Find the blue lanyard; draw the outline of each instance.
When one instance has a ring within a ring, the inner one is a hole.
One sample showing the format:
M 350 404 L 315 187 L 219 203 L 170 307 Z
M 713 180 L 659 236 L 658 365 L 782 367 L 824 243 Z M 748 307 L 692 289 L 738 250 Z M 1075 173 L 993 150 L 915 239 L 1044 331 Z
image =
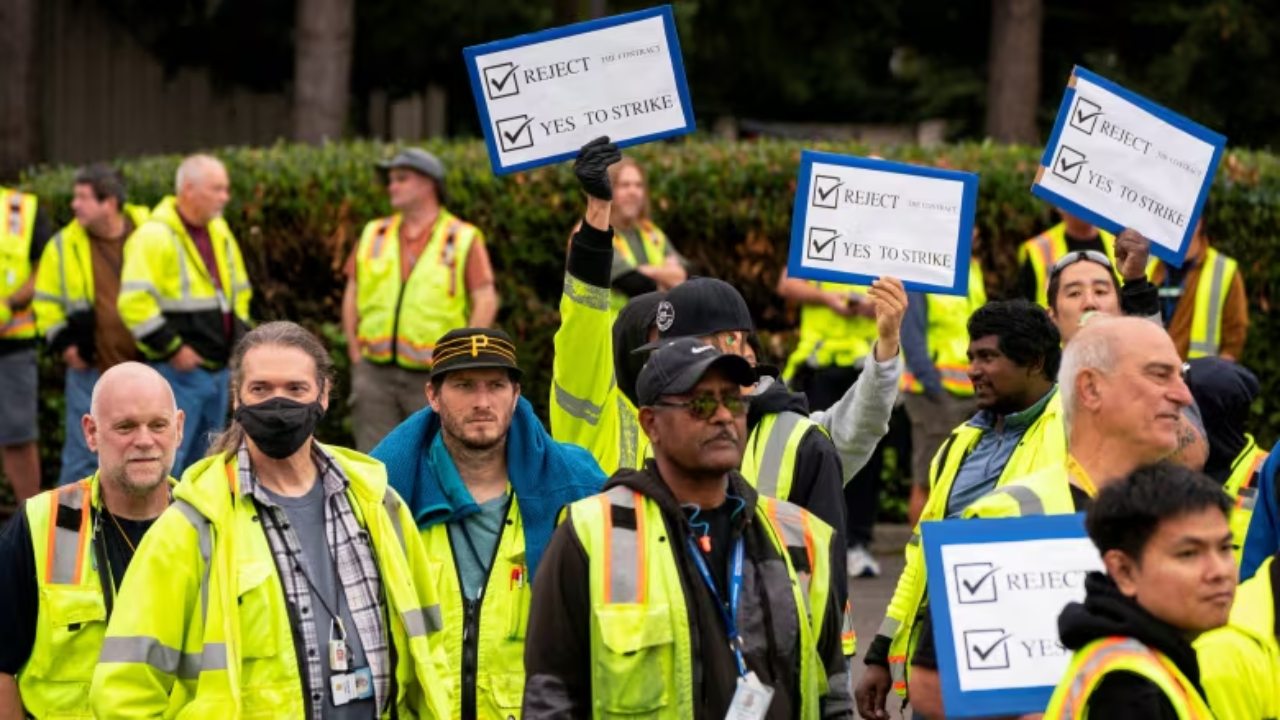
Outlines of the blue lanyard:
M 741 676 L 746 677 L 749 671 L 742 650 L 742 641 L 738 632 L 736 618 L 741 593 L 744 546 L 743 540 L 740 536 L 734 546 L 732 568 L 729 586 L 730 597 L 728 606 L 723 602 L 707 564 L 692 536 L 687 536 L 687 544 L 695 565 L 712 596 L 719 611 Z

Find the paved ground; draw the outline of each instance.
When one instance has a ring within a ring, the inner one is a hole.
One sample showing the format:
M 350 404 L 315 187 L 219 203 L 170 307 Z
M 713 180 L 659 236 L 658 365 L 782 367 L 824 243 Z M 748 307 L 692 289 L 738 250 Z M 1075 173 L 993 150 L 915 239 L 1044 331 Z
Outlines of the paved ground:
M 906 524 L 898 525 L 877 525 L 875 532 L 875 540 L 872 550 L 881 566 L 881 575 L 877 578 L 850 579 L 850 595 L 853 605 L 855 626 L 859 641 L 859 655 L 853 661 L 853 681 L 855 688 L 863 670 L 862 656 L 878 629 L 892 595 L 904 563 L 903 549 L 910 536 L 910 529 Z M 891 716 L 897 716 L 892 710 L 897 704 L 890 701 Z

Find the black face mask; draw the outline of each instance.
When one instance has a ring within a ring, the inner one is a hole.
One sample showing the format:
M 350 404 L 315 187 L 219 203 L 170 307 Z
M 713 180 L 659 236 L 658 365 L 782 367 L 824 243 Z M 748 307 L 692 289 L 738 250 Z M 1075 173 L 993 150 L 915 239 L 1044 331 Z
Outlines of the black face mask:
M 234 417 L 262 452 L 273 459 L 283 459 L 292 456 L 314 432 L 318 422 L 325 412 L 319 401 L 304 404 L 285 397 L 276 397 L 254 405 L 242 405 L 235 410 Z

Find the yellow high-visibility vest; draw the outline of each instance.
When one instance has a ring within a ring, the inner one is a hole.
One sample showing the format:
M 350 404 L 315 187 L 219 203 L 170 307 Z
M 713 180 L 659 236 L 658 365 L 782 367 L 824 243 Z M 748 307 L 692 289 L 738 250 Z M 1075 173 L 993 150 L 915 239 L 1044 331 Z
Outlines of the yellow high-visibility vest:
M 1055 690 L 1044 716 L 1045 720 L 1083 720 L 1089 716 L 1088 707 L 1090 696 L 1108 674 L 1120 672 L 1136 675 L 1150 682 L 1161 690 L 1180 720 L 1215 720 L 1213 715 L 1195 686 L 1168 657 L 1158 650 L 1131 638 L 1117 636 L 1095 640 L 1076 652 L 1064 677 Z
M 30 305 L 14 313 L 7 302 L 8 298 L 28 281 L 32 272 L 30 255 L 38 204 L 36 196 L 0 186 L 0 284 L 0 339 L 13 340 L 31 339 L 36 337 L 35 313 Z
M 986 304 L 987 299 L 981 267 L 976 259 L 971 259 L 968 295 L 964 297 L 935 294 L 927 294 L 927 311 L 928 325 L 926 329 L 927 344 L 933 360 L 940 374 L 943 387 L 952 394 L 961 397 L 971 397 L 974 393 L 972 383 L 968 375 L 968 340 L 967 321 L 976 310 Z M 924 391 L 924 385 L 905 367 L 900 382 L 900 390 L 921 395 Z
M 1059 223 L 1035 237 L 1024 242 L 1018 247 L 1017 260 L 1019 268 L 1026 262 L 1030 263 L 1036 277 L 1036 302 L 1045 308 L 1049 307 L 1047 290 L 1049 278 L 1053 267 L 1068 251 L 1065 223 Z M 1115 273 L 1117 267 L 1114 250 L 1114 236 L 1102 230 L 1097 229 L 1107 255 Z

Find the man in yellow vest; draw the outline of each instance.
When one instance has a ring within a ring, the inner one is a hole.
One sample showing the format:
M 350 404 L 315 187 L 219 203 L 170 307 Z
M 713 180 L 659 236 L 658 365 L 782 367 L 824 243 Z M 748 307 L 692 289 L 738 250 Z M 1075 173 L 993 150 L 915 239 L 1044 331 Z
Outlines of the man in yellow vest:
M 1261 392 L 1259 381 L 1251 371 L 1235 362 L 1216 357 L 1207 357 L 1189 360 L 1184 369 L 1185 379 L 1202 417 L 1209 451 L 1202 471 L 1221 485 L 1233 503 L 1230 521 L 1237 550 L 1236 560 L 1238 564 L 1258 498 L 1259 478 L 1268 454 L 1245 429 L 1249 422 L 1251 405 Z
M 650 356 L 637 382 L 642 424 L 655 454 L 642 470 L 619 470 L 600 495 L 573 503 L 553 536 L 536 579 L 525 656 L 527 679 L 524 702 L 525 718 L 632 715 L 661 718 L 787 718 L 852 717 L 847 668 L 840 641 L 841 610 L 834 597 L 829 562 L 833 548 L 830 527 L 798 507 L 757 493 L 736 470 L 743 457 L 747 406 L 741 387 L 753 383 L 756 375 L 747 361 L 689 337 L 665 343 Z
M 0 469 L 11 484 L 18 502 L 36 495 L 40 490 L 40 463 L 36 441 L 38 437 L 37 404 L 38 379 L 36 349 L 37 329 L 32 304 L 37 266 L 50 234 L 49 219 L 39 210 L 37 198 L 33 195 L 0 186 L 0 398 L 5 398 L 0 404 Z
M 187 430 L 175 461 L 175 474 L 180 474 L 203 455 L 209 435 L 225 427 L 229 398 L 226 365 L 236 340 L 247 331 L 252 290 L 238 243 L 222 214 L 230 196 L 228 175 L 222 162 L 206 154 L 185 157 L 176 172 L 176 196 L 165 197 L 125 243 L 117 308 L 142 353 L 169 382 L 186 417 Z
M 386 465 L 391 484 L 409 504 L 429 560 L 441 566 L 439 595 L 445 626 L 442 635 L 452 668 L 453 701 L 450 718 L 518 718 L 524 687 L 524 642 L 533 580 L 561 507 L 598 492 L 606 479 L 591 456 L 582 447 L 554 442 L 520 392 L 521 369 L 516 365 L 516 348 L 505 332 L 465 327 L 448 333 L 436 342 L 431 376 L 427 391 L 431 407 L 413 415 L 384 438 L 371 454 Z
M 972 381 L 968 377 L 968 318 L 987 302 L 983 273 L 976 257 L 970 263 L 968 296 L 956 296 L 913 292 L 908 295 L 908 311 L 902 327 L 902 348 L 906 366 L 901 385 L 904 403 L 911 425 L 911 470 L 912 486 L 908 512 L 909 524 L 915 525 L 929 491 L 929 468 L 931 459 L 955 427 L 969 419 L 977 410 Z
M 126 204 L 125 181 L 115 169 L 102 163 L 83 168 L 75 175 L 71 205 L 75 218 L 54 236 L 43 252 L 36 280 L 34 306 L 38 331 L 44 338 L 50 352 L 65 363 L 65 434 L 58 485 L 73 483 L 93 472 L 96 462 L 80 429 L 81 418 L 88 413 L 92 390 L 102 372 L 122 362 L 140 359 L 140 353 L 117 308 L 125 239 L 150 216 L 147 207 Z
M 1258 573 L 1238 586 L 1227 626 L 1202 634 L 1194 644 L 1198 657 L 1202 683 L 1211 709 L 1219 720 L 1245 720 L 1280 717 L 1280 645 L 1277 622 L 1280 608 L 1280 556 L 1274 555 L 1262 563 Z
M 1061 464 L 1065 455 L 1060 399 L 1055 385 L 1061 354 L 1059 333 L 1043 309 L 1022 300 L 987 303 L 968 319 L 968 376 L 974 387 L 978 414 L 952 431 L 933 459 L 928 476 L 929 490 L 920 521 L 958 517 L 970 504 L 995 487 L 1041 467 Z M 880 629 L 865 658 L 867 667 L 857 691 L 861 715 L 867 718 L 884 718 L 889 689 L 907 694 L 907 666 L 916 654 L 920 618 L 927 614 L 925 567 L 918 526 L 906 549 L 906 563 Z
M 634 159 L 625 157 L 609 167 L 610 182 L 613 192 L 611 212 L 614 251 L 610 274 L 611 304 L 615 312 L 621 309 L 630 298 L 649 292 L 667 290 L 688 279 L 687 263 L 661 229 L 650 218 L 650 207 L 646 173 Z
M 1067 440 L 1066 454 L 1057 462 L 1012 479 L 970 504 L 961 516 L 987 518 L 1076 513 L 1087 509 L 1098 491 L 1139 468 L 1168 458 L 1180 448 L 1184 411 L 1193 401 L 1181 375 L 1181 363 L 1169 338 L 1159 326 L 1144 319 L 1128 317 L 1099 317 L 1089 322 L 1064 351 L 1058 377 L 1058 389 Z M 908 689 L 913 711 L 927 718 L 943 717 L 943 712 L 931 623 L 925 618 L 912 662 Z
M 1059 210 L 1062 221 L 1035 237 L 1025 241 L 1019 247 L 1017 253 L 1018 272 L 1017 283 L 1017 295 L 1047 308 L 1049 304 L 1047 289 L 1050 269 L 1065 255 L 1070 252 L 1089 251 L 1097 252 L 1109 258 L 1115 266 L 1113 238 L 1111 234 L 1100 230 L 1082 219 L 1063 211 Z
M 442 621 L 434 595 L 438 579 L 413 532 L 413 519 L 398 495 L 387 484 L 384 465 L 362 454 L 314 441 L 313 432 L 329 403 L 334 371 L 327 350 L 314 335 L 292 322 L 270 322 L 244 335 L 230 359 L 236 418 L 205 459 L 193 466 L 175 489 L 173 503 L 148 532 L 121 587 L 89 693 L 95 716 L 118 718 L 171 716 L 329 718 L 449 718 L 448 667 L 439 638 Z
M 1243 280 L 1237 261 L 1211 246 L 1202 219 L 1198 223 L 1182 267 L 1175 268 L 1163 262 L 1156 263 L 1151 269 L 1151 280 L 1159 289 L 1161 316 L 1183 359 L 1202 357 L 1220 357 L 1230 360 L 1239 360 L 1243 353 L 1248 327 L 1248 301 Z
M 1213 480 L 1167 461 L 1140 469 L 1100 490 L 1084 518 L 1088 534 L 1101 555 L 1106 573 L 1092 572 L 1085 577 L 1085 602 L 1068 604 L 1058 621 L 1062 645 L 1075 653 L 1045 712 L 1045 720 L 1072 720 L 1076 718 L 1176 718 L 1213 720 L 1200 681 L 1203 666 L 1190 642 L 1197 636 L 1227 623 L 1236 585 L 1236 569 L 1232 553 L 1232 535 L 1227 523 L 1230 503 Z
M 449 331 L 463 327 L 488 327 L 495 321 L 499 300 L 482 231 L 451 214 L 444 206 L 445 167 L 434 155 L 417 148 L 406 148 L 378 167 L 384 174 L 393 215 L 368 222 L 348 262 L 342 312 L 342 323 L 352 369 L 351 399 L 353 427 L 357 449 L 367 453 L 394 427 L 427 404 L 423 391 L 431 368 L 434 341 Z
M 116 593 L 141 539 L 169 503 L 171 479 L 169 474 L 183 431 L 183 416 L 166 381 L 146 364 L 127 362 L 106 370 L 93 390 L 91 406 L 78 429 L 99 460 L 95 472 L 77 482 L 32 498 L 0 535 L 0 612 L 7 621 L 0 625 L 0 718 L 90 717 L 89 687 L 109 620 L 116 606 Z

